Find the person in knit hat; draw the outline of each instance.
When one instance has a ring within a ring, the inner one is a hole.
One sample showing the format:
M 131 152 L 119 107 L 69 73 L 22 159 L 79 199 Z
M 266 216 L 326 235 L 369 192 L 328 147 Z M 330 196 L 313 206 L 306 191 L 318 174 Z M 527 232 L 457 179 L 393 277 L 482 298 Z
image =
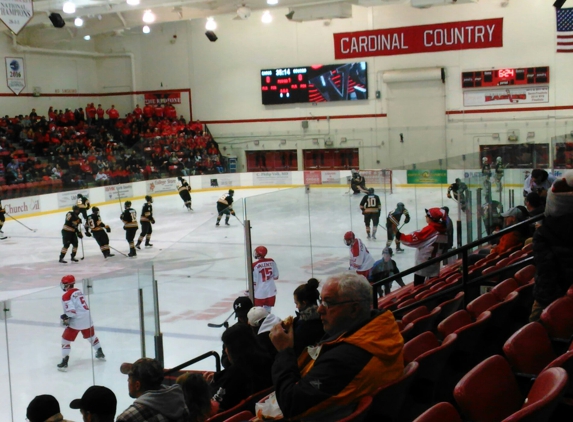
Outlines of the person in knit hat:
M 529 319 L 531 323 L 539 320 L 542 310 L 555 300 L 565 295 L 573 281 L 573 171 L 569 170 L 547 191 L 547 200 L 544 214 L 545 218 L 542 225 L 535 232 L 533 239 L 533 254 L 536 267 L 535 281 L 533 294 L 534 302 Z

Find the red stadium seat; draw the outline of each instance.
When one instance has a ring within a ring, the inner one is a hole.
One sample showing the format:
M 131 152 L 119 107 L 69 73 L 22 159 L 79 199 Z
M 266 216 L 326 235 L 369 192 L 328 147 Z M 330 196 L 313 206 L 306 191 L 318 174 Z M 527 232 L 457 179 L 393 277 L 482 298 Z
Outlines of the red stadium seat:
M 414 309 L 402 317 L 402 321 L 405 325 L 421 317 L 429 314 L 429 310 L 426 306 L 422 305 Z
M 573 335 L 573 299 L 567 296 L 565 296 L 558 299 L 544 309 L 541 315 L 541 322 L 546 328 L 551 338 L 556 338 L 570 340 Z
M 468 304 L 466 309 L 471 315 L 475 319 L 483 312 L 490 309 L 493 306 L 499 303 L 501 301 L 492 293 L 488 292 L 479 296 Z
M 534 265 L 529 265 L 516 272 L 513 278 L 521 285 L 523 285 L 527 284 L 534 278 L 536 271 L 536 269 Z
M 413 338 L 404 344 L 403 351 L 404 363 L 407 364 L 415 360 L 419 356 L 424 353 L 440 346 L 440 343 L 437 337 L 431 332 L 427 331 Z
M 255 415 L 249 411 L 243 411 L 225 420 L 224 422 L 242 422 L 251 420 Z
M 518 372 L 537 376 L 542 370 L 556 358 L 550 339 L 545 328 L 539 322 L 533 322 L 526 325 L 512 335 L 506 342 L 503 347 L 503 351 L 513 370 Z
M 491 293 L 495 295 L 498 300 L 502 301 L 512 292 L 516 290 L 519 286 L 517 282 L 513 278 L 509 278 L 498 284 L 491 290 Z

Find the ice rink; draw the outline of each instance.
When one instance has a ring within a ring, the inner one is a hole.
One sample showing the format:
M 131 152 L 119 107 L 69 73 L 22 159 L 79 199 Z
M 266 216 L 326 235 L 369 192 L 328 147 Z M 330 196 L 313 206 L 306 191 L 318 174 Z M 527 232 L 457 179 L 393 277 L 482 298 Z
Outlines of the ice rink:
M 313 188 L 306 194 L 304 187 L 288 189 L 236 189 L 235 207 L 237 218 L 231 217 L 229 226 L 215 227 L 216 211 L 215 202 L 225 191 L 217 190 L 193 193 L 193 212 L 186 211 L 178 194 L 154 197 L 155 224 L 151 242 L 154 246 L 140 250 L 136 259 L 127 258 L 114 251 L 115 257 L 105 260 L 93 238 L 83 238 L 85 259 L 75 263 L 62 264 L 58 262 L 65 212 L 20 219 L 22 223 L 38 231 L 33 232 L 8 218 L 3 230 L 8 239 L 1 242 L 0 300 L 9 301 L 10 317 L 2 322 L 0 330 L 0 421 L 24 420 L 26 407 L 33 396 L 51 393 L 59 399 L 65 419 L 81 421 L 80 412 L 69 409 L 69 401 L 80 396 L 92 384 L 107 385 L 117 394 L 119 414 L 133 401 L 128 395 L 126 377 L 119 372 L 120 363 L 135 360 L 141 356 L 138 304 L 138 285 L 150 286 L 152 263 L 159 289 L 159 307 L 166 369 L 211 350 L 221 351 L 220 337 L 224 329 L 208 328 L 208 322 L 222 323 L 232 311 L 232 302 L 247 289 L 245 263 L 244 230 L 241 224 L 245 212 L 251 222 L 253 246 L 265 245 L 279 266 L 277 304 L 273 312 L 282 318 L 295 313 L 292 293 L 297 286 L 313 276 L 321 281 L 348 268 L 348 249 L 343 242 L 343 234 L 350 229 L 366 242 L 373 257 L 379 259 L 386 240 L 385 228 L 379 228 L 376 240 L 367 240 L 359 205 L 362 195 L 349 195 L 346 188 Z M 68 372 L 58 372 L 55 365 L 61 361 L 60 339 L 63 329 L 58 323 L 61 312 L 60 278 L 72 273 L 79 282 L 76 287 L 82 288 L 82 279 L 89 279 L 94 291 L 88 297 L 95 328 L 106 356 L 106 361 L 93 361 L 90 344 L 79 336 L 72 347 Z M 401 230 L 408 233 L 424 226 L 424 208 L 447 205 L 454 211 L 456 204 L 446 198 L 445 188 L 395 188 L 391 195 L 378 192 L 383 202 L 382 217 L 395 208 L 397 202 L 404 202 L 413 220 Z M 111 227 L 110 245 L 120 251 L 128 253 L 120 216 L 120 203 L 100 205 L 102 220 Z M 413 265 L 415 250 L 406 248 L 406 252 L 393 256 L 402 271 Z M 146 332 L 152 331 L 149 290 L 146 286 Z M 214 359 L 210 358 L 189 369 L 214 370 Z M 147 356 L 154 356 L 152 338 L 147 335 Z M 133 201 L 133 207 L 140 213 L 144 200 Z M 83 256 L 80 244 L 78 257 Z

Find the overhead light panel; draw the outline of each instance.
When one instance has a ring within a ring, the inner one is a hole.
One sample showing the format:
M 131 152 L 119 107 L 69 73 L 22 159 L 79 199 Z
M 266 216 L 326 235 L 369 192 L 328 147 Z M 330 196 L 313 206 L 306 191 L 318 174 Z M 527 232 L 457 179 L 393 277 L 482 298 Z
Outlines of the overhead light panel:
M 76 27 L 80 27 L 83 26 L 84 21 L 83 20 L 81 17 L 76 17 L 74 21 L 74 23 Z
M 90 35 L 86 35 L 82 38 L 84 38 L 84 40 L 88 41 L 92 38 L 91 37 Z
M 261 19 L 262 22 L 266 24 L 268 24 L 272 22 L 272 16 L 269 11 L 265 11 L 262 16 Z
M 72 14 L 76 12 L 76 7 L 74 3 L 70 1 L 63 3 L 63 12 L 67 14 Z
M 205 29 L 208 31 L 214 31 L 216 28 L 217 30 L 217 24 L 213 17 L 208 17 L 206 22 Z
M 152 23 L 155 21 L 156 17 L 154 13 L 151 10 L 147 9 L 149 10 L 145 10 L 142 20 L 146 23 Z
M 142 30 L 144 34 L 149 34 L 150 32 L 150 27 L 148 25 L 144 25 L 146 26 L 143 26 Z
M 276 5 L 280 2 L 277 0 L 268 0 L 266 1 L 268 5 Z
M 131 6 L 136 6 L 140 4 L 140 0 L 126 0 L 126 3 Z

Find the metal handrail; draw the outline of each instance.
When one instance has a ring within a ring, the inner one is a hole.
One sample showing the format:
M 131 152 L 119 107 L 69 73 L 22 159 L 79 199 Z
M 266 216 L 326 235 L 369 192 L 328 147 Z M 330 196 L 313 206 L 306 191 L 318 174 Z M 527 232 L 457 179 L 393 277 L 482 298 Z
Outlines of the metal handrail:
M 191 365 L 201 361 L 209 357 L 213 356 L 216 361 L 216 372 L 221 372 L 221 359 L 218 353 L 214 351 L 209 351 L 199 356 L 181 364 L 168 370 L 164 372 L 164 376 L 166 376 L 175 373 L 184 368 Z
M 462 288 L 467 295 L 467 288 L 469 280 L 468 269 L 468 251 L 473 248 L 487 242 L 500 237 L 506 234 L 532 224 L 543 219 L 545 215 L 541 214 L 530 218 L 519 223 L 513 225 L 500 231 L 469 243 L 461 247 L 445 253 L 439 256 L 394 275 L 388 277 L 372 284 L 373 288 L 373 298 L 372 302 L 374 309 L 378 309 L 378 298 L 376 286 L 380 286 L 398 279 L 434 264 L 442 261 L 452 256 L 462 254 Z M 433 296 L 433 298 L 445 296 L 440 291 L 438 296 Z

